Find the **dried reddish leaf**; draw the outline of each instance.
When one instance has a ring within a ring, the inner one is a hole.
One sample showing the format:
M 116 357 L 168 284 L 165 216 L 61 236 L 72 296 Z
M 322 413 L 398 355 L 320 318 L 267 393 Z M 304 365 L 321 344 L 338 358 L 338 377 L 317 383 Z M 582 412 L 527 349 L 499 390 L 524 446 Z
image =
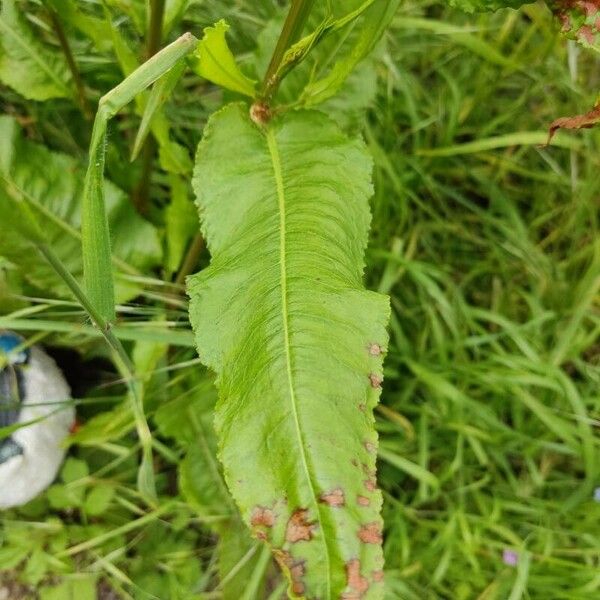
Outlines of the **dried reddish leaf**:
M 562 117 L 555 120 L 550 124 L 548 139 L 546 145 L 549 145 L 557 130 L 562 128 L 567 129 L 575 129 L 590 128 L 600 123 L 600 104 L 597 104 L 592 110 L 584 114 L 575 115 L 570 117 Z

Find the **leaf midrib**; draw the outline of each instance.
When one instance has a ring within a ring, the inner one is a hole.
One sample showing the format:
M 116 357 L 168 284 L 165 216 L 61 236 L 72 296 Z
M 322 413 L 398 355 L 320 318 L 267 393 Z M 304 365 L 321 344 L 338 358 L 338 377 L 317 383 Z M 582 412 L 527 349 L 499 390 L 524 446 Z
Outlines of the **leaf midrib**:
M 331 598 L 330 557 L 322 522 L 319 505 L 308 464 L 304 443 L 303 434 L 298 415 L 297 401 L 292 373 L 287 290 L 286 239 L 286 203 L 281 164 L 277 142 L 272 129 L 268 128 L 266 134 L 267 143 L 273 169 L 276 186 L 278 204 L 280 236 L 279 243 L 280 281 L 282 316 L 286 364 L 289 392 L 297 439 L 303 466 L 317 516 L 322 543 L 325 555 L 327 571 L 327 598 Z

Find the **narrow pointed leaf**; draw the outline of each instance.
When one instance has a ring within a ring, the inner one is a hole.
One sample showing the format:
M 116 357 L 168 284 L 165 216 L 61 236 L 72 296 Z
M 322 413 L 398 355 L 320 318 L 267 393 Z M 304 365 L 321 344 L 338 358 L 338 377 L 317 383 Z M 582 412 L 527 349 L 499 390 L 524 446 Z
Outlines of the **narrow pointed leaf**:
M 354 42 L 348 52 L 342 55 L 335 63 L 327 75 L 309 83 L 303 93 L 303 104 L 308 107 L 318 104 L 334 96 L 342 86 L 358 64 L 370 53 L 381 38 L 385 29 L 394 15 L 399 5 L 399 0 L 384 0 L 375 3 L 366 10 L 360 23 L 356 30 Z
M 244 75 L 238 66 L 232 53 L 227 44 L 225 35 L 230 26 L 223 20 L 219 20 L 214 26 L 204 28 L 204 35 L 190 61 L 193 69 L 197 74 L 214 83 L 232 91 L 251 97 L 255 96 L 255 82 Z
M 151 58 L 101 99 L 95 120 L 90 146 L 88 167 L 84 181 L 82 223 L 82 248 L 85 288 L 92 302 L 106 321 L 113 321 L 115 316 L 113 275 L 111 259 L 110 235 L 106 211 L 103 181 L 107 126 L 110 118 L 178 63 L 190 52 L 198 41 L 190 34 L 184 34 Z
M 157 81 L 149 95 L 144 110 L 131 155 L 131 161 L 136 159 L 146 139 L 151 127 L 152 121 L 157 112 L 168 98 L 177 84 L 185 69 L 185 62 L 182 61 L 173 67 Z
M 203 224 L 203 232 L 212 256 L 211 266 L 189 279 L 190 311 L 200 358 L 218 374 L 219 400 L 216 409 L 216 423 L 226 482 L 254 536 L 268 543 L 288 578 L 292 597 L 332 599 L 361 592 L 368 599 L 382 598 L 381 495 L 375 486 L 376 435 L 372 410 L 378 399 L 382 373 L 382 358 L 387 342 L 388 298 L 362 288 L 363 258 L 370 218 L 371 162 L 361 141 L 347 139 L 322 112 L 294 112 L 275 119 L 261 130 L 249 119 L 247 105 L 228 105 L 211 118 L 199 147 L 193 183 Z

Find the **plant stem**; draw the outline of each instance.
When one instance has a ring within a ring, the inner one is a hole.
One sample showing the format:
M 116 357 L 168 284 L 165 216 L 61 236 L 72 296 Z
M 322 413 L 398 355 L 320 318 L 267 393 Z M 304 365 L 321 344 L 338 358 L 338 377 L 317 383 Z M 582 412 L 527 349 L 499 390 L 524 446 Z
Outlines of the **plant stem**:
M 174 283 L 177 286 L 183 285 L 187 276 L 191 274 L 196 266 L 201 252 L 204 246 L 204 242 L 201 233 L 197 233 L 192 242 L 185 256 Z
M 165 8 L 165 0 L 150 0 L 150 17 L 147 41 L 146 56 L 147 59 L 152 57 L 160 48 L 162 40 L 162 32 Z
M 274 95 L 280 82 L 276 78 L 277 71 L 285 53 L 300 37 L 313 6 L 315 0 L 293 0 L 278 40 L 261 86 L 260 95 L 267 103 Z
M 142 154 L 142 171 L 141 178 L 134 193 L 134 203 L 139 213 L 143 215 L 147 214 L 149 201 L 151 178 L 156 150 L 156 144 L 153 139 L 149 139 L 145 142 Z M 151 58 L 160 48 L 162 40 L 162 31 L 165 8 L 165 0 L 150 0 L 150 17 L 148 26 L 148 30 L 146 50 L 146 59 Z
M 64 54 L 70 71 L 77 90 L 79 104 L 85 119 L 88 120 L 92 117 L 89 107 L 82 78 L 76 63 L 67 37 L 57 14 L 52 7 L 46 5 L 53 29 L 59 41 L 62 50 Z
M 110 325 L 92 303 L 71 273 L 65 267 L 60 259 L 46 242 L 37 240 L 36 245 L 40 252 L 69 288 L 101 333 L 113 351 L 127 377 L 126 382 L 132 398 L 132 409 L 140 442 L 143 449 L 145 461 L 151 460 L 151 450 L 152 436 L 145 416 L 140 383 L 135 376 L 135 368 L 119 339 L 114 334 Z M 145 489 L 151 501 L 155 495 L 153 482 Z

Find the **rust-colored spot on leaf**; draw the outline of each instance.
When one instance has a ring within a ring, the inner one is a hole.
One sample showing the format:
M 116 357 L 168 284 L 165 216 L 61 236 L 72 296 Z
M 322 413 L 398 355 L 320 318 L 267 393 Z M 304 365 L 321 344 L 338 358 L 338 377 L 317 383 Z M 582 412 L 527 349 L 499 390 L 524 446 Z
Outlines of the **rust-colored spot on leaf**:
M 320 499 L 321 502 L 330 506 L 335 507 L 340 507 L 344 506 L 345 502 L 344 493 L 341 488 L 337 488 L 328 492 L 321 494 Z
M 289 564 L 293 562 L 292 558 L 289 552 L 278 548 L 273 548 L 273 554 L 275 559 L 281 568 L 289 568 Z
M 369 346 L 369 354 L 372 356 L 378 356 L 382 353 L 382 349 L 380 345 L 376 343 L 371 343 Z
M 292 589 L 293 593 L 300 595 L 304 593 L 305 589 L 305 588 L 304 584 L 300 581 L 293 581 L 292 584 Z
M 364 444 L 364 446 L 367 451 L 368 452 L 372 454 L 376 452 L 376 448 L 377 449 L 375 444 L 369 441 L 365 441 Z
M 362 403 L 361 402 L 358 406 L 359 410 L 364 413 L 365 411 L 366 413 L 366 404 Z
M 278 549 L 274 549 L 274 555 L 276 560 L 283 570 L 288 570 L 290 577 L 292 586 L 292 590 L 295 594 L 302 595 L 305 591 L 305 586 L 302 580 L 306 571 L 304 560 L 294 560 L 290 553 L 286 551 Z
M 372 374 L 369 374 L 369 378 L 371 386 L 375 389 L 377 389 L 381 388 L 383 380 L 380 376 L 374 373 L 370 373 Z
M 377 490 L 376 481 L 373 479 L 368 479 L 364 481 L 364 485 L 367 490 L 371 492 L 373 492 Z
M 342 597 L 343 600 L 360 600 L 365 592 L 368 590 L 369 586 L 368 580 L 360 574 L 361 563 L 359 559 L 351 559 L 346 564 L 347 585 L 350 591 L 345 593 Z
M 376 582 L 382 582 L 384 579 L 384 571 L 382 570 L 376 570 L 378 571 L 373 571 L 372 576 L 373 580 Z
M 577 36 L 580 41 L 584 41 L 593 46 L 595 40 L 595 36 L 594 31 L 590 25 L 582 25 L 579 29 Z
M 600 2 L 597 0 L 584 0 L 577 3 L 577 4 L 588 17 L 593 16 L 600 11 Z
M 380 544 L 382 541 L 381 525 L 377 522 L 373 522 L 362 526 L 359 531 L 358 534 L 359 539 L 364 543 L 375 544 Z
M 298 509 L 293 513 L 288 522 L 286 532 L 286 540 L 291 543 L 295 543 L 301 541 L 311 541 L 315 523 L 308 520 L 308 510 L 304 509 Z
M 270 509 L 262 506 L 258 506 L 254 508 L 251 517 L 251 525 L 254 527 L 263 526 L 268 527 L 272 527 L 275 522 L 275 517 L 274 512 Z
M 371 502 L 371 500 L 367 497 L 366 496 L 358 495 L 357 498 L 357 503 L 359 506 L 366 507 L 370 506 Z
M 577 115 L 570 117 L 561 117 L 552 122 L 549 128 L 549 133 L 546 145 L 550 144 L 551 141 L 557 130 L 562 128 L 569 129 L 575 129 L 590 128 L 599 123 L 600 123 L 600 104 L 597 104 L 592 110 L 584 114 Z

